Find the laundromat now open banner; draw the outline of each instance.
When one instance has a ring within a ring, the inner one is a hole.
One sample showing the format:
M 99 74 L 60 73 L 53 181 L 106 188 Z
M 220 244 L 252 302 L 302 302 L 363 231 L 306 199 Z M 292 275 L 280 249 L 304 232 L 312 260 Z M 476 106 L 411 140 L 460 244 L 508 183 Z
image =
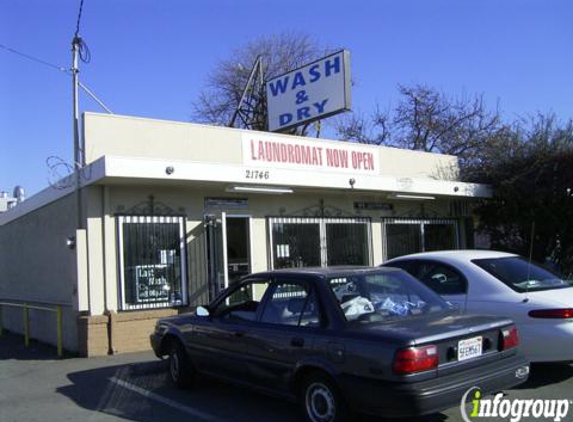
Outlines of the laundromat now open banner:
M 292 139 L 280 136 L 268 135 L 254 132 L 243 134 L 242 140 L 243 158 L 243 163 L 254 168 L 260 167 L 269 168 L 301 169 L 323 171 L 357 173 L 375 175 L 380 173 L 379 160 L 379 152 L 376 148 L 344 142 L 339 143 Z
M 351 84 L 350 71 L 350 56 L 348 51 L 343 50 L 323 58 L 298 69 L 272 79 L 266 83 L 268 121 L 270 131 L 281 131 L 324 118 L 351 108 L 351 101 L 350 88 Z

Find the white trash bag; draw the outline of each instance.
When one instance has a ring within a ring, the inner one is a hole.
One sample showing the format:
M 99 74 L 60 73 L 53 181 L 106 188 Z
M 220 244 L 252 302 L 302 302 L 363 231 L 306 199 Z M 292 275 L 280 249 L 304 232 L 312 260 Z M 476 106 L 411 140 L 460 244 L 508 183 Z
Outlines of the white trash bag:
M 345 315 L 348 320 L 352 320 L 356 319 L 362 315 L 367 314 L 371 314 L 375 312 L 375 308 L 372 302 L 366 298 L 361 296 L 358 296 L 341 304 L 341 308 L 343 309 Z

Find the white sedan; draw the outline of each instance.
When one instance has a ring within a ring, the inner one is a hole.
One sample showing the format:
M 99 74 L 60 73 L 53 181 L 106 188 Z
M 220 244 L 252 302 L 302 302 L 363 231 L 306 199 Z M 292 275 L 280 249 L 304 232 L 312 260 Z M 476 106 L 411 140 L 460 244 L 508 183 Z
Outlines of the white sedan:
M 501 252 L 477 250 L 457 250 L 451 251 L 428 252 L 404 256 L 387 261 L 384 266 L 402 268 L 423 282 L 449 302 L 470 313 L 488 314 L 509 317 L 517 324 L 522 342 L 521 348 L 532 362 L 573 361 L 573 286 L 552 272 L 517 255 Z

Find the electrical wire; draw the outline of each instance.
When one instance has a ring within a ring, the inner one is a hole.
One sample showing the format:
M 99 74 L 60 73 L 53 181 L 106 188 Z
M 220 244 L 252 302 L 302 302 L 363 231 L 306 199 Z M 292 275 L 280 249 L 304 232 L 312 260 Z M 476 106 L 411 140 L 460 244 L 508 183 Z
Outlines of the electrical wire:
M 83 12 L 84 0 L 81 0 L 78 15 L 76 24 L 76 28 L 74 36 L 73 43 L 78 45 L 78 54 L 81 61 L 87 64 L 91 61 L 91 54 L 89 48 L 85 42 L 79 34 L 80 32 L 82 14 Z
M 57 70 L 64 73 L 69 76 L 73 75 L 72 74 L 71 70 L 64 67 L 60 66 L 54 64 L 43 60 L 31 55 L 22 52 L 2 44 L 0 44 L 0 48 L 4 49 L 9 52 L 25 58 L 32 61 Z M 79 83 L 80 88 L 86 93 L 95 101 L 107 112 L 110 114 L 114 113 L 98 98 L 94 92 L 83 83 Z
M 82 14 L 83 10 L 84 0 L 81 0 L 76 26 L 76 30 L 74 36 L 73 43 L 77 43 L 78 49 L 78 54 L 81 61 L 88 64 L 91 60 L 91 53 L 86 43 L 79 35 Z M 57 70 L 67 74 L 68 75 L 72 75 L 72 70 L 46 61 L 34 56 L 22 52 L 16 49 L 7 46 L 3 44 L 0 44 L 0 48 L 4 49 L 7 51 L 35 62 Z M 82 89 L 108 113 L 113 115 L 113 113 L 89 88 L 82 83 L 78 83 L 81 89 Z
M 84 1 L 85 0 L 81 0 L 80 4 L 79 11 L 77 19 L 75 35 L 74 36 L 75 38 L 79 37 L 80 26 L 83 9 Z
M 25 58 L 38 63 L 55 69 L 70 75 L 70 70 L 62 66 L 59 66 L 30 55 L 9 47 L 0 43 L 0 47 L 7 51 Z
M 85 42 L 81 37 L 77 37 L 76 39 L 78 42 L 78 54 L 81 61 L 87 64 L 91 61 L 91 54 L 89 48 Z

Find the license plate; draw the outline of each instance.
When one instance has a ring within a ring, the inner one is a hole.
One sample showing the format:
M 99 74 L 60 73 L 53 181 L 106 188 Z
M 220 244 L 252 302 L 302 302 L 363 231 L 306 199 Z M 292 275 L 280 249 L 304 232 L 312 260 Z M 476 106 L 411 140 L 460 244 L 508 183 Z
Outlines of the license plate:
M 482 355 L 482 336 L 472 338 L 463 340 L 458 342 L 458 361 L 462 361 L 474 358 Z

